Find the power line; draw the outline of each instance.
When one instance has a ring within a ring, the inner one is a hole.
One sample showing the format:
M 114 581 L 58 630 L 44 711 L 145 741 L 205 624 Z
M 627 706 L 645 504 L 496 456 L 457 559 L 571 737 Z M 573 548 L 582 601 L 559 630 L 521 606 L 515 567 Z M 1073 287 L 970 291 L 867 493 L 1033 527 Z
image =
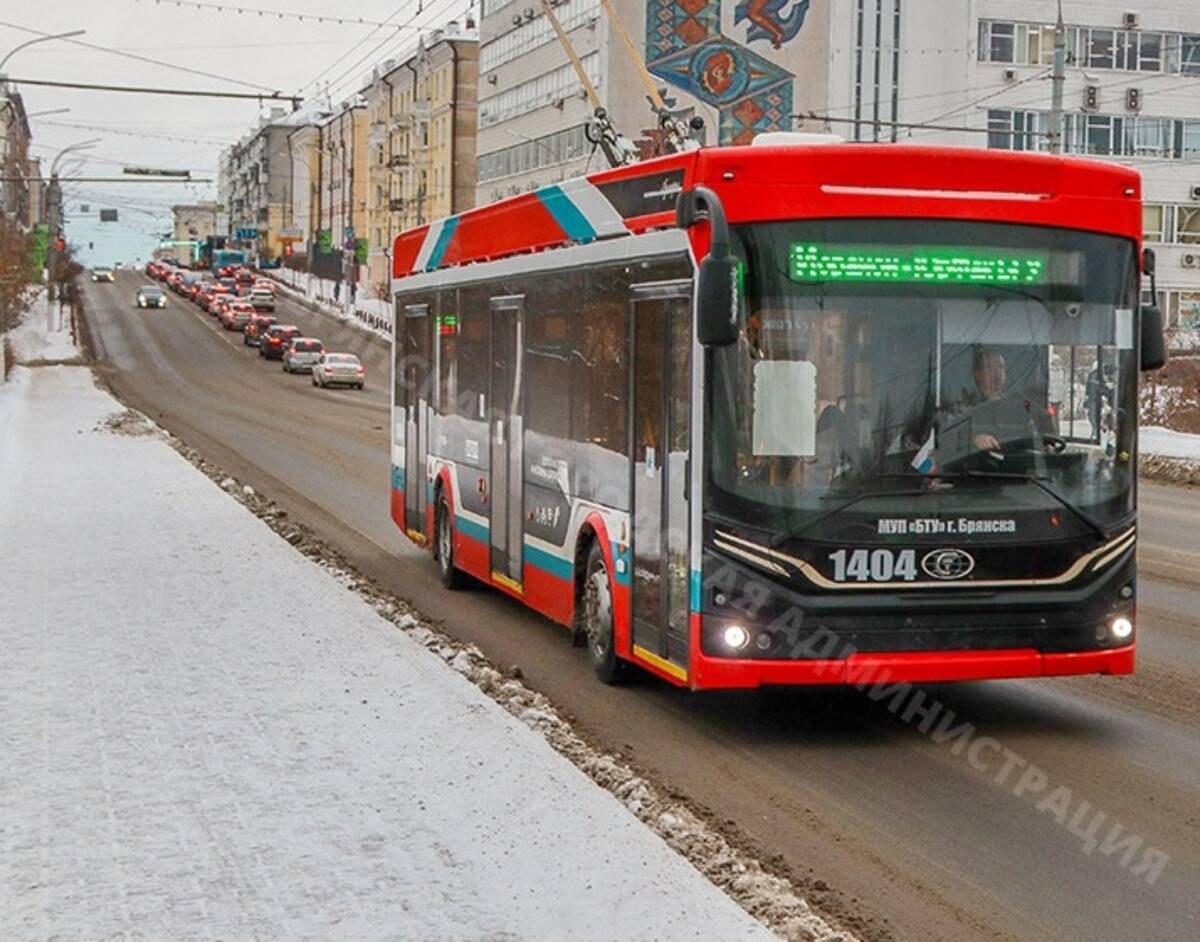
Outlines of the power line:
M 857 123 L 904 129 L 916 129 L 966 133 L 1001 134 L 1027 134 L 1031 136 L 1048 136 L 1048 134 L 1040 134 L 1036 132 L 994 130 L 986 128 L 977 128 L 948 125 L 941 125 L 926 123 L 914 123 L 868 120 L 852 118 L 846 118 L 810 112 L 806 114 L 797 114 L 790 116 L 801 121 L 810 120 L 831 123 L 853 124 Z
M 346 51 L 327 66 L 305 85 L 300 87 L 300 91 L 314 85 L 325 75 L 362 45 L 384 25 L 390 24 L 404 9 L 404 3 L 390 15 L 385 23 L 376 26 L 368 33 L 357 41 L 350 49 Z M 418 6 L 421 5 L 422 0 L 418 0 Z
M 387 37 L 371 50 L 346 69 L 339 77 L 328 83 L 327 88 L 340 88 L 350 76 L 366 62 L 376 57 L 379 51 L 390 41 L 391 37 Z M 404 25 L 412 24 L 423 13 L 426 17 L 426 26 L 434 15 L 434 7 L 437 3 L 431 4 L 429 8 L 424 8 L 423 0 L 419 0 L 417 10 Z M 447 0 L 436 15 L 440 17 L 460 0 Z
M 21 79 L 9 76 L 8 81 L 16 84 L 126 93 L 194 97 L 255 100 L 260 102 L 267 101 L 290 101 L 296 109 L 304 99 L 298 96 L 291 96 L 276 92 L 258 94 L 230 92 L 222 92 L 182 89 L 171 89 L 140 86 L 118 86 L 89 83 L 78 83 L 44 80 Z
M 158 183 L 207 184 L 215 182 L 211 179 L 185 178 L 176 179 L 166 178 L 117 177 L 71 177 L 62 179 L 67 182 L 108 183 Z M 4 182 L 19 182 L 34 181 L 45 183 L 45 178 L 38 176 L 6 176 L 0 178 Z
M 284 20 L 307 21 L 317 23 L 334 23 L 339 25 L 360 26 L 392 26 L 388 23 L 347 16 L 341 17 L 285 11 L 238 5 L 209 2 L 200 2 L 200 0 L 155 0 L 156 5 L 172 5 L 180 9 L 191 8 L 199 10 L 209 10 L 221 13 L 231 13 L 245 15 L 256 15 L 262 18 L 273 18 Z
M 174 142 L 225 145 L 229 141 L 215 138 L 201 138 L 158 134 L 146 132 L 121 130 L 110 126 L 96 125 L 40 119 L 35 118 L 32 120 L 40 120 L 42 124 L 57 127 L 85 130 L 100 131 L 108 134 L 147 139 L 154 139 Z
M 119 56 L 125 58 L 207 78 L 215 79 L 237 85 L 269 91 L 276 91 L 265 86 L 228 77 L 132 53 L 73 39 L 61 39 L 60 41 L 74 45 Z M 0 25 L 26 33 L 46 37 L 52 34 L 0 20 Z

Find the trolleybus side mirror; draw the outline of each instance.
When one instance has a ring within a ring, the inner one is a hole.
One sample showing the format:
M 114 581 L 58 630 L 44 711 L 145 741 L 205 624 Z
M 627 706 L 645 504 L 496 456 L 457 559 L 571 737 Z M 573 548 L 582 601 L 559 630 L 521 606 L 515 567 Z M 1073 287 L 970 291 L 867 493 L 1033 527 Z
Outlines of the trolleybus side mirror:
M 1140 370 L 1145 371 L 1161 369 L 1167 361 L 1162 312 L 1155 302 L 1139 307 L 1139 328 Z M 1157 299 L 1155 268 L 1156 262 L 1154 251 L 1144 248 L 1143 257 L 1143 272 L 1150 277 L 1152 298 Z
M 697 313 L 696 336 L 702 346 L 721 346 L 733 343 L 737 336 L 738 309 L 740 294 L 738 287 L 738 259 L 730 253 L 729 232 L 722 204 L 715 193 L 704 187 L 696 187 L 679 195 L 676 208 L 676 219 L 678 227 L 686 229 L 703 220 L 709 222 L 711 233 L 709 252 L 700 263 L 698 276 L 696 309 Z

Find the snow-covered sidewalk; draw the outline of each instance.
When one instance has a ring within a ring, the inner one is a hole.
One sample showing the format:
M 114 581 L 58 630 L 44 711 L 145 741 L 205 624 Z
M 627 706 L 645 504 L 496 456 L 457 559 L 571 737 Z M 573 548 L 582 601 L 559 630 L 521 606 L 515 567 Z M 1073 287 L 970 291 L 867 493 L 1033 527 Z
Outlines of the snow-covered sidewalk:
M 98 389 L 85 368 L 47 367 L 25 371 L 0 397 L 0 756 L 0 938 L 677 939 L 750 939 L 770 934 L 628 812 L 527 728 L 221 491 L 156 434 L 129 436 L 102 427 L 122 406 Z

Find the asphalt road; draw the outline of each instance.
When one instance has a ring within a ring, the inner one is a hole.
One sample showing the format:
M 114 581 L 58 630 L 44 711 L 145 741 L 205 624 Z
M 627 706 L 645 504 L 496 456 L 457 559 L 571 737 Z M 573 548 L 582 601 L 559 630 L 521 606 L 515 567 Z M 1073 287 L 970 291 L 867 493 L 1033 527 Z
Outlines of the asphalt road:
M 193 306 L 172 295 L 166 311 L 137 311 L 130 300 L 141 275 L 122 271 L 115 285 L 87 285 L 87 302 L 100 373 L 117 394 L 304 521 L 363 571 L 444 624 L 448 633 L 479 645 L 497 664 L 520 666 L 528 684 L 550 696 L 584 731 L 735 828 L 764 856 L 789 869 L 821 909 L 851 922 L 865 938 L 916 940 L 1179 940 L 1200 936 L 1200 493 L 1150 486 L 1142 487 L 1139 669 L 1134 677 L 932 685 L 924 691 L 1020 759 L 1018 771 L 1000 785 L 997 762 L 981 770 L 948 744 L 939 744 L 859 691 L 830 689 L 712 695 L 690 694 L 646 678 L 615 690 L 594 682 L 582 651 L 571 647 L 565 632 L 494 592 L 442 590 L 431 561 L 399 535 L 388 515 L 388 373 L 386 344 L 283 301 L 277 315 L 324 339 L 328 349 L 351 349 L 364 357 L 368 371 L 365 392 L 316 390 L 306 377 L 285 375 Z M 1084 826 L 1103 811 L 1102 839 L 1113 821 L 1171 858 L 1154 885 L 1119 864 L 1121 855 L 1091 848 L 1036 803 L 1059 785 L 1071 790 L 1070 812 Z M 1033 797 L 1013 794 L 1026 762 L 1045 771 L 1049 785 Z

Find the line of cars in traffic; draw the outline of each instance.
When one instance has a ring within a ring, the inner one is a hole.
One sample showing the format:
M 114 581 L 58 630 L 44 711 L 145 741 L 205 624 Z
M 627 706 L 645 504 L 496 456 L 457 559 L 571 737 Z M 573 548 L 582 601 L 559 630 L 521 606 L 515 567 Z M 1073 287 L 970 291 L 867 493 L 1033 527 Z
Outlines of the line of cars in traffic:
M 340 385 L 364 389 L 366 369 L 355 354 L 326 351 L 320 339 L 305 336 L 297 325 L 278 324 L 273 312 L 275 308 L 274 285 L 270 280 L 258 278 L 252 269 L 242 267 L 218 270 L 215 278 L 211 272 L 181 269 L 159 262 L 150 262 L 146 273 L 215 318 L 225 330 L 242 332 L 244 345 L 257 348 L 260 358 L 280 361 L 284 373 L 310 373 L 313 386 L 326 387 Z M 137 306 L 142 307 L 142 292 L 152 288 L 165 298 L 160 289 L 152 285 L 139 290 Z

